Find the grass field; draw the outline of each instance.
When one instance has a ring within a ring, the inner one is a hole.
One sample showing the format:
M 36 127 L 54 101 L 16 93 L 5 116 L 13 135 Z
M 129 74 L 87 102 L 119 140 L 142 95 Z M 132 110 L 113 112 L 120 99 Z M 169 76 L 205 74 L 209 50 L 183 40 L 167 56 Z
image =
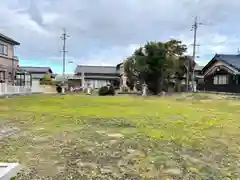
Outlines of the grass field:
M 193 96 L 183 97 L 167 97 L 163 98 L 151 97 L 144 98 L 140 97 L 128 97 L 124 96 L 106 97 L 76 95 L 56 96 L 31 96 L 0 100 L 0 130 L 5 128 L 14 127 L 18 130 L 10 136 L 0 138 L 0 161 L 18 161 L 26 167 L 17 179 L 95 179 L 99 180 L 118 179 L 200 179 L 223 179 L 227 177 L 240 178 L 240 100 L 218 99 L 210 96 L 199 94 Z

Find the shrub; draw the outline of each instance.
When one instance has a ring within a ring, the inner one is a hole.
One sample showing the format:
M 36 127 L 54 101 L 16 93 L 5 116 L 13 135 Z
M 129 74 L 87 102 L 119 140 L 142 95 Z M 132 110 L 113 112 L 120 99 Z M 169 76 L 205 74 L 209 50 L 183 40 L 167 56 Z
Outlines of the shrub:
M 108 94 L 111 95 L 115 95 L 115 89 L 113 85 L 110 85 L 108 88 Z
M 101 96 L 109 95 L 108 94 L 108 87 L 106 86 L 102 86 L 99 90 L 98 94 Z
M 114 86 L 110 85 L 111 86 L 102 86 L 99 90 L 98 95 L 99 93 L 99 96 L 114 95 L 115 95 L 115 90 Z
M 56 91 L 59 93 L 63 92 L 62 91 L 62 90 L 61 86 L 57 85 L 59 86 L 56 86 Z

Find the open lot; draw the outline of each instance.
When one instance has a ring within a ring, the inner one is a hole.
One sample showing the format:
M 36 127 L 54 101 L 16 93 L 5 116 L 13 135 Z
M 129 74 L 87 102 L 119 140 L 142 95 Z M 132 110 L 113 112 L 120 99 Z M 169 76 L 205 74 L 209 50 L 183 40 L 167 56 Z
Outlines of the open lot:
M 126 96 L 106 97 L 77 95 L 55 96 L 40 96 L 18 97 L 10 99 L 0 99 L 0 161 L 18 161 L 25 166 L 25 171 L 20 174 L 18 179 L 104 179 L 184 179 L 223 179 L 228 177 L 235 178 L 240 178 L 240 100 L 215 97 L 214 95 L 194 94 L 196 95 L 165 97 L 146 97 L 148 98 Z

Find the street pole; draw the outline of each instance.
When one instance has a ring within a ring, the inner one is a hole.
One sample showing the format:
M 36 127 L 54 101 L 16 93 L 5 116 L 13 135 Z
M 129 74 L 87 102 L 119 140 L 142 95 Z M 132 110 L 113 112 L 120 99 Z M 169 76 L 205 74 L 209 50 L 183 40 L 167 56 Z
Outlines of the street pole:
M 194 29 L 192 29 L 194 34 L 193 45 L 193 52 L 192 59 L 192 63 L 195 63 L 196 59 L 196 46 L 199 46 L 196 44 L 197 34 L 197 30 L 199 25 L 201 25 L 203 24 L 198 22 L 198 17 L 196 16 L 194 20 L 194 23 L 192 27 Z M 193 66 L 192 65 L 193 70 L 192 71 L 192 75 L 191 79 L 192 83 L 191 82 L 192 86 L 192 91 L 194 91 L 195 74 L 195 70 Z
M 197 35 L 198 21 L 197 23 L 198 20 L 196 15 L 195 20 L 193 26 L 194 35 L 193 46 L 193 61 L 192 59 L 193 63 L 195 62 L 196 54 L 196 39 Z M 194 91 L 194 84 L 193 84 L 195 80 L 195 73 L 194 68 L 193 66 L 192 79 L 192 91 Z
M 13 52 L 12 57 L 12 72 L 11 76 L 12 80 L 12 85 L 14 86 L 15 85 L 14 82 L 14 78 L 15 80 L 14 75 L 14 56 L 15 50 L 13 45 L 13 50 L 12 54 Z
M 66 32 L 66 30 L 64 27 L 63 32 L 61 39 L 63 40 L 63 50 L 62 48 L 63 56 L 63 63 L 62 61 L 63 65 L 63 82 L 62 93 L 65 93 L 65 71 L 66 61 L 65 56 L 66 58 L 66 51 L 67 53 L 66 48 L 66 41 L 67 37 L 69 37 Z
M 189 83 L 189 58 L 187 61 L 187 65 L 185 65 L 186 71 L 187 71 L 186 76 L 186 90 L 188 93 L 189 89 L 188 87 Z

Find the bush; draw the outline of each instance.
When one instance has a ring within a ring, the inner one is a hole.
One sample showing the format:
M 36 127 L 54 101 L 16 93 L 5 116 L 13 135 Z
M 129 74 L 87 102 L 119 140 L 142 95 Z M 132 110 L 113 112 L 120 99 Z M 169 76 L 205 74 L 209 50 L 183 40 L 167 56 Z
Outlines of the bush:
M 63 92 L 62 91 L 62 90 L 61 86 L 57 85 L 59 86 L 56 86 L 56 91 L 59 93 Z
M 114 95 L 115 95 L 115 90 L 114 86 L 110 85 L 111 86 L 102 86 L 99 90 L 98 95 L 99 93 L 99 96 Z
M 110 85 L 112 86 L 109 86 L 108 90 L 108 94 L 111 95 L 115 95 L 115 90 L 114 86 Z
M 45 85 L 51 85 L 52 84 L 52 80 L 51 75 L 47 74 L 45 74 L 43 78 L 40 80 L 40 84 Z
M 108 87 L 106 86 L 102 86 L 99 90 L 98 94 L 101 96 L 109 95 L 108 94 Z

